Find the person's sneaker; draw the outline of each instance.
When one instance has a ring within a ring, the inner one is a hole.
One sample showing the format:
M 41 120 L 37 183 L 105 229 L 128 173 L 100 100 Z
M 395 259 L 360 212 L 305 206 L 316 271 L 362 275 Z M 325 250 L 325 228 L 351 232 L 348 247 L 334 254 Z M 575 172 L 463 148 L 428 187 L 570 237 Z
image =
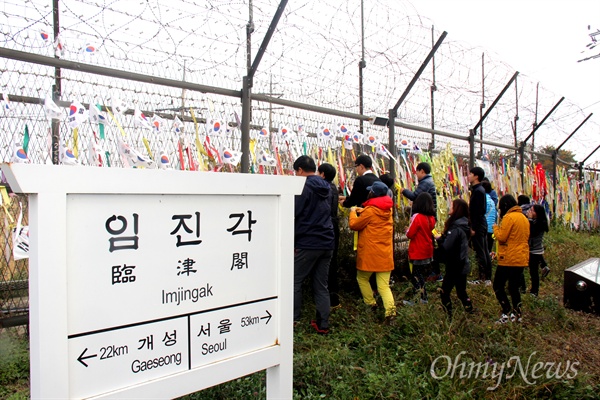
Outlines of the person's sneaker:
M 428 300 L 424 299 L 420 299 L 420 303 L 423 304 L 428 304 Z
M 425 280 L 427 281 L 425 282 L 434 282 L 438 280 L 439 275 L 435 273 L 431 273 Z
M 402 303 L 407 306 L 414 306 L 415 304 L 414 302 L 406 300 L 403 300 Z
M 495 322 L 497 324 L 506 324 L 510 322 L 511 322 L 510 316 L 506 314 L 502 314 L 500 318 L 500 319 Z
M 492 281 L 490 280 L 485 280 L 484 284 L 486 285 L 484 286 L 492 286 Z
M 468 281 L 468 283 L 473 285 L 477 285 L 481 284 L 481 281 L 477 280 L 471 280 L 473 281 Z
M 479 309 L 473 307 L 469 308 L 470 309 L 465 308 L 465 312 L 470 315 L 475 315 L 479 313 Z
M 538 297 L 538 293 L 536 293 L 530 292 L 530 294 L 529 292 L 530 296 L 538 298 L 536 297 Z
M 439 274 L 437 278 L 437 282 L 442 282 L 443 280 L 443 275 L 441 274 Z
M 542 278 L 546 278 L 550 272 L 550 268 L 547 266 L 546 266 L 542 268 L 541 275 Z
M 310 325 L 315 329 L 318 334 L 325 335 L 329 334 L 330 330 L 326 328 L 324 329 L 319 328 L 319 327 L 315 320 L 313 320 Z
M 395 322 L 396 316 L 394 315 L 389 315 L 391 316 L 386 316 L 383 321 L 383 325 L 392 326 L 396 323 Z
M 510 321 L 511 322 L 516 323 L 520 323 L 522 322 L 522 318 L 521 315 L 514 313 L 510 313 L 509 317 Z

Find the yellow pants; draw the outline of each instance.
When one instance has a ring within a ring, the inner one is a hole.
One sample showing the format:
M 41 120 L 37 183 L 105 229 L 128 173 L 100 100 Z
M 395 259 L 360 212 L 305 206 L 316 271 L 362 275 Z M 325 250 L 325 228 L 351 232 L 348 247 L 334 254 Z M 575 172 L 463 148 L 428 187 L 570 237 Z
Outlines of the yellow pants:
M 385 316 L 392 316 L 396 315 L 396 310 L 394 298 L 389 285 L 391 271 L 386 272 L 375 272 L 376 277 L 377 289 L 382 299 L 385 311 Z M 373 291 L 370 284 L 369 280 L 373 272 L 357 270 L 357 281 L 365 304 L 370 305 L 376 305 L 376 301 L 373 295 Z

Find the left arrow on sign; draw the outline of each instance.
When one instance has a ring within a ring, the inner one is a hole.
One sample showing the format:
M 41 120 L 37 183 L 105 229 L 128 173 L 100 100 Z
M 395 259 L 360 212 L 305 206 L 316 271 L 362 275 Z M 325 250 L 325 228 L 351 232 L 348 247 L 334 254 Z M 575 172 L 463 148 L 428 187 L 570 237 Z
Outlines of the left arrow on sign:
M 85 363 L 84 360 L 91 358 L 97 357 L 97 354 L 92 355 L 84 356 L 88 349 L 89 348 L 85 348 L 83 352 L 81 354 L 77 359 L 78 361 L 86 367 L 88 367 L 88 364 Z

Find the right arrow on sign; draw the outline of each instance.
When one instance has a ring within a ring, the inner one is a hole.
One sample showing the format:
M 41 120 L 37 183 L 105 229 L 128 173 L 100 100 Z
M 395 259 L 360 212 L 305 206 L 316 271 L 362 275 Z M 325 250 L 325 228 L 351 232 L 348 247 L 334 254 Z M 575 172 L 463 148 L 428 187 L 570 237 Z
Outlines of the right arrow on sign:
M 266 324 L 268 324 L 272 316 L 268 310 L 265 310 L 268 315 L 260 318 L 263 319 L 267 319 Z
M 97 357 L 97 354 L 86 356 L 84 356 L 88 349 L 89 348 L 85 348 L 83 352 L 81 354 L 77 359 L 78 361 L 86 367 L 88 367 L 88 364 L 85 363 L 84 360 L 91 358 Z

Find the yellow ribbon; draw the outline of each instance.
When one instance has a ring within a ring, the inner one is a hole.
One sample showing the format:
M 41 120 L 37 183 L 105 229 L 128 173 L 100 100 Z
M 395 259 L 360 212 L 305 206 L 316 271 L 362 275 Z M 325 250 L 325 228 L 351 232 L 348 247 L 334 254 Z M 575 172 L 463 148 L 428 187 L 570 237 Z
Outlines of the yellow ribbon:
M 2 201 L 2 205 L 9 220 L 11 229 L 14 225 L 14 220 L 12 216 L 9 211 L 8 206 L 11 202 L 11 199 L 5 186 L 0 186 L 0 192 Z
M 153 161 L 154 159 L 153 154 L 152 154 L 148 140 L 144 137 L 142 139 L 148 153 L 148 154 Z
M 107 106 L 106 108 L 107 112 L 122 134 L 124 138 L 126 135 L 126 133 L 123 128 L 119 122 L 115 117 L 111 111 Z
M 207 163 L 208 155 L 201 142 L 199 138 L 199 130 L 197 121 L 194 113 L 192 108 L 190 106 L 190 111 L 192 119 L 194 123 L 195 133 L 195 141 L 197 154 L 200 168 L 204 171 L 206 171 L 209 169 Z
M 76 159 L 77 157 L 78 159 L 78 128 L 74 128 L 73 131 L 73 153 Z

